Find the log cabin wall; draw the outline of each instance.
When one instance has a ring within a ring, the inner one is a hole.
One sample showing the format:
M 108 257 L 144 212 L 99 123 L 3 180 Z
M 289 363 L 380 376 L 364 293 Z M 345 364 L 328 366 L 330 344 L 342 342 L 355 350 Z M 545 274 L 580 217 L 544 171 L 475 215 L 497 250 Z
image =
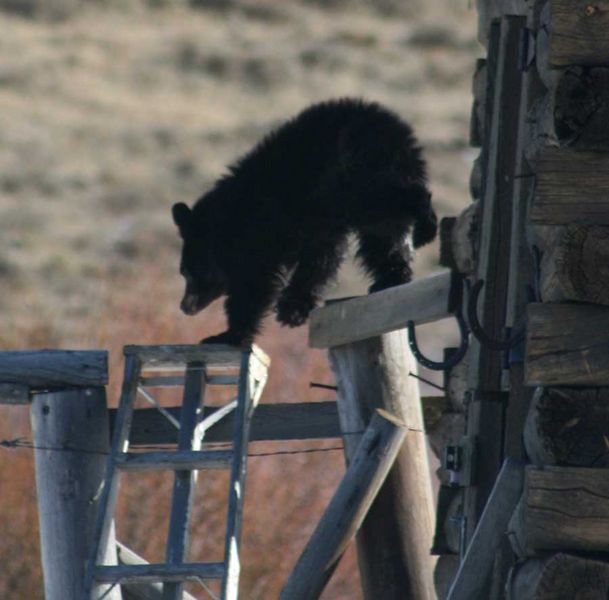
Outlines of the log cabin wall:
M 478 0 L 479 39 L 487 55 L 475 64 L 470 144 L 481 149 L 471 176 L 472 203 L 460 216 L 443 222 L 441 261 L 466 279 L 465 307 L 474 289 L 480 293 L 474 312 L 485 335 L 473 334 L 467 360 L 446 374 L 447 400 L 445 412 L 429 435 L 445 439 L 447 448 L 435 450 L 444 456 L 434 550 L 440 556 L 436 569 L 437 598 L 538 599 L 607 598 L 609 587 L 609 489 L 606 471 L 609 461 L 609 5 L 605 2 L 570 0 Z M 485 523 L 484 514 L 499 510 L 495 497 L 504 461 L 523 461 L 524 472 L 513 469 L 512 489 L 523 489 L 516 508 L 503 501 L 503 511 L 510 511 L 511 520 L 495 538 L 480 530 Z M 481 549 L 495 558 L 480 573 L 462 572 L 475 554 L 476 539 L 492 539 L 494 546 Z

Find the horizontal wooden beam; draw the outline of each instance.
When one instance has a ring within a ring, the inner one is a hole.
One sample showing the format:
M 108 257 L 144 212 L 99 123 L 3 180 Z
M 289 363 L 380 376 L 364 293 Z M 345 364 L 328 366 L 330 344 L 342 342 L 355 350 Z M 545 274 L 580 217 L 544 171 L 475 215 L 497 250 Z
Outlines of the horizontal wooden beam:
M 573 466 L 604 468 L 609 468 L 609 456 L 607 445 L 609 437 L 609 387 L 562 387 L 537 387 L 534 393 L 525 425 L 523 438 L 528 458 L 534 464 L 539 466 L 546 465 Z
M 107 352 L 99 350 L 85 351 L 55 350 L 34 350 L 30 351 L 12 351 L 0 352 L 0 384 L 14 384 L 27 387 L 31 391 L 77 387 L 93 387 L 107 385 L 108 379 Z M 6 403 L 1 394 L 0 402 Z
M 540 151 L 535 164 L 536 182 L 533 203 L 530 216 L 533 223 L 543 225 L 586 224 L 595 225 L 609 225 L 609 152 L 578 151 L 568 148 L 547 147 Z
M 322 402 L 259 404 L 254 412 L 249 441 L 276 441 L 341 438 L 336 401 L 323 401 Z M 156 408 L 135 410 L 133 419 L 130 443 L 131 447 L 161 444 L 172 444 L 177 442 L 177 430 Z M 212 443 L 232 442 L 234 434 L 234 413 L 230 413 L 205 431 L 205 441 Z M 426 427 L 436 422 L 438 410 L 445 400 L 441 397 L 431 396 L 421 398 Z M 204 407 L 203 419 L 219 411 L 219 407 Z M 179 420 L 180 411 L 179 407 L 165 407 L 168 412 Z M 116 416 L 116 409 L 109 409 L 111 432 Z
M 604 2 L 592 2 L 588 0 L 550 0 L 550 47 L 549 58 L 550 64 L 556 67 L 562 67 L 573 64 L 588 65 L 600 65 L 609 63 L 609 37 L 606 33 L 609 29 L 609 13 Z
M 609 385 L 609 307 L 586 304 L 563 304 L 535 303 L 528 306 L 528 320 L 525 365 L 525 379 L 527 385 L 561 385 L 574 386 Z
M 606 469 L 562 467 L 549 467 L 539 468 L 530 466 L 525 469 L 525 481 L 523 497 L 510 523 L 510 533 L 512 544 L 517 554 L 521 556 L 534 556 L 544 552 L 564 550 L 595 552 L 609 552 L 609 480 Z
M 124 347 L 124 355 L 137 357 L 142 363 L 142 368 L 146 370 L 162 370 L 183 369 L 186 363 L 193 362 L 202 362 L 210 369 L 234 369 L 240 367 L 243 354 L 246 350 L 224 344 L 189 344 L 187 345 L 129 345 Z M 270 366 L 270 358 L 258 347 L 254 345 L 251 348 L 251 355 L 257 359 L 259 363 L 266 367 Z
M 509 596 L 510 600 L 547 600 L 602 599 L 606 598 L 609 587 L 609 563 L 582 557 L 559 553 L 547 558 L 532 559 L 518 562 L 513 568 L 508 578 L 510 591 Z
M 535 233 L 536 245 L 540 248 L 542 257 L 540 266 L 539 283 L 542 302 L 558 302 L 575 301 L 609 305 L 609 227 L 574 225 L 552 227 L 537 227 Z
M 30 390 L 28 386 L 20 384 L 0 383 L 0 404 L 19 405 L 28 404 L 30 397 Z
M 309 403 L 259 404 L 254 413 L 250 434 L 250 441 L 257 441 L 336 438 L 341 436 L 336 405 L 334 401 Z M 177 443 L 177 429 L 156 409 L 138 409 L 134 413 L 131 436 L 131 446 Z M 234 413 L 230 413 L 206 431 L 205 440 L 212 443 L 231 442 L 234 436 Z M 219 409 L 215 407 L 205 407 L 203 418 L 207 418 Z M 179 407 L 168 407 L 167 410 L 178 419 L 180 411 Z M 110 409 L 110 423 L 112 428 L 116 413 L 116 409 Z
M 405 327 L 408 321 L 413 320 L 417 325 L 447 318 L 450 314 L 453 286 L 451 273 L 445 272 L 365 296 L 333 302 L 312 312 L 309 333 L 309 346 L 317 348 L 327 348 L 365 339 Z

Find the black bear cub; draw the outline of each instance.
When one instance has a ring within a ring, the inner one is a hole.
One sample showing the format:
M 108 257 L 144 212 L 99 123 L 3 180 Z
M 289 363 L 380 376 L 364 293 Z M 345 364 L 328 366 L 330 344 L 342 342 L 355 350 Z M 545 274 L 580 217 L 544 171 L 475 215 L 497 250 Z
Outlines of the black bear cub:
M 373 280 L 370 293 L 410 281 L 412 273 L 406 236 L 410 231 L 415 249 L 435 238 L 437 221 L 426 185 L 426 169 L 421 150 L 409 125 L 380 105 L 350 98 L 313 105 L 272 132 L 239 161 L 190 209 L 184 202 L 173 205 L 172 213 L 184 243 L 180 269 L 187 286 L 180 308 L 189 316 L 197 313 L 223 294 L 229 330 L 202 341 L 242 346 L 250 344 L 258 332 L 265 313 L 274 306 L 279 322 L 291 326 L 301 325 L 318 302 L 324 285 L 336 272 L 342 260 L 349 232 L 357 234 L 358 258 Z

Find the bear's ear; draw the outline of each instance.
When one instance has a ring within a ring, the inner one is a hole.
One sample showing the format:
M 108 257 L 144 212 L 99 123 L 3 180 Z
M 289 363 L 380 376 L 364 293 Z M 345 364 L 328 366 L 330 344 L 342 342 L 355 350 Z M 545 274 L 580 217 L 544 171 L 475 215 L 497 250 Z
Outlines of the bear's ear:
M 172 208 L 172 213 L 173 219 L 179 230 L 182 236 L 184 238 L 190 229 L 191 219 L 191 210 L 186 204 L 182 203 L 175 203 Z

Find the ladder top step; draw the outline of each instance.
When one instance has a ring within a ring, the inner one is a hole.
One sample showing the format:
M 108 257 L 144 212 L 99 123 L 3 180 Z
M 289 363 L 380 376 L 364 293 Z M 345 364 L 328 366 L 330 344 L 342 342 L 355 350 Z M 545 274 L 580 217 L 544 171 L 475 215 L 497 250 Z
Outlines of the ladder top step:
M 178 565 L 160 564 L 146 564 L 111 566 L 97 566 L 94 573 L 95 579 L 98 583 L 151 583 L 195 581 L 199 578 L 204 579 L 222 579 L 225 571 L 224 563 L 187 563 Z
M 254 345 L 247 349 L 240 348 L 223 344 L 196 344 L 192 345 L 129 345 L 124 347 L 124 355 L 133 356 L 142 360 L 142 369 L 153 370 L 171 369 L 178 367 L 183 367 L 190 362 L 202 362 L 210 369 L 217 368 L 239 368 L 244 353 L 250 353 L 263 366 L 268 368 L 270 361 L 269 357 L 258 347 Z
M 221 469 L 229 468 L 233 457 L 233 452 L 229 450 L 187 451 L 162 451 L 135 453 L 121 453 L 116 458 L 116 466 L 122 470 L 188 470 Z

